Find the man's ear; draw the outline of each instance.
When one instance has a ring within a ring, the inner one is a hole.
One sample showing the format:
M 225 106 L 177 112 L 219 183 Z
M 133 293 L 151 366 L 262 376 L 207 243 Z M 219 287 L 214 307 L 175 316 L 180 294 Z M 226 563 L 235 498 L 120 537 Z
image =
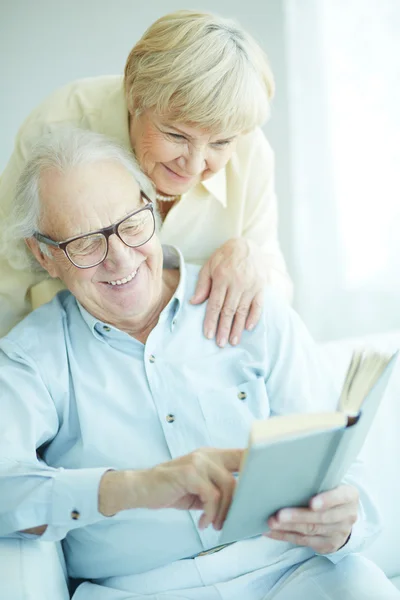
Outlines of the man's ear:
M 53 258 L 42 252 L 38 242 L 34 237 L 25 239 L 25 242 L 28 247 L 36 259 L 43 268 L 49 273 L 50 277 L 54 278 L 58 278 L 58 276 L 55 263 Z

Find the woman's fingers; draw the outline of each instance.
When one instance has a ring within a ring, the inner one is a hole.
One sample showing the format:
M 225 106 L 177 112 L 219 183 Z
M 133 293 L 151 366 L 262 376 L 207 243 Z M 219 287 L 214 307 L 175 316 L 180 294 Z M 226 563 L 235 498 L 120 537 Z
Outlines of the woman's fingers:
M 224 305 L 227 291 L 227 287 L 223 282 L 219 283 L 214 280 L 212 284 L 211 292 L 208 300 L 204 324 L 204 333 L 207 338 L 211 339 L 215 337 L 217 329 L 221 311 Z M 221 343 L 222 338 L 219 339 Z
M 259 290 L 254 296 L 252 300 L 249 313 L 247 317 L 246 324 L 246 330 L 252 330 L 260 319 L 262 313 L 264 301 L 264 290 Z
M 208 299 L 204 324 L 204 334 L 209 340 L 217 336 L 217 344 L 221 347 L 225 346 L 228 340 L 234 345 L 239 343 L 244 328 L 251 329 L 256 325 L 262 313 L 263 293 L 258 290 L 263 288 L 265 281 L 260 263 L 261 259 L 260 255 L 253 251 L 250 241 L 239 238 L 230 240 L 215 251 L 201 270 L 195 293 L 191 300 L 191 304 L 199 304 Z
M 239 287 L 233 286 L 226 288 L 224 285 L 213 282 L 207 307 L 204 327 L 204 331 L 207 338 L 212 339 L 215 335 L 217 343 L 220 347 L 224 347 L 228 341 L 233 345 L 239 344 L 245 326 L 249 329 L 253 328 L 259 320 L 263 309 L 263 291 L 259 291 L 254 295 L 253 291 L 242 293 Z
M 206 300 L 209 296 L 211 290 L 212 282 L 212 278 L 210 274 L 210 262 L 208 261 L 202 268 L 200 271 L 198 281 L 196 287 L 195 292 L 190 301 L 193 304 L 200 304 Z
M 241 297 L 241 292 L 232 286 L 227 291 L 224 302 L 219 315 L 216 337 L 217 344 L 221 347 L 225 346 L 231 334 L 232 325 L 236 317 Z
M 242 295 L 237 305 L 236 310 L 231 329 L 230 334 L 229 340 L 232 345 L 236 345 L 240 343 L 242 334 L 245 327 L 246 321 L 249 315 L 250 307 L 252 303 L 254 296 L 253 292 L 246 292 L 242 294 Z

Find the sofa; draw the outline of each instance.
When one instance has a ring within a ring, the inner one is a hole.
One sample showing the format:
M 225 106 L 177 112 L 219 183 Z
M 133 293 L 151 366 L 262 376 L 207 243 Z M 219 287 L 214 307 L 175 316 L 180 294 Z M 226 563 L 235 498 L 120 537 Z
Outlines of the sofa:
M 400 360 L 399 360 L 361 454 L 366 466 L 368 476 L 375 499 L 381 510 L 383 525 L 383 532 L 363 554 L 376 562 L 400 590 L 400 518 L 397 510 L 400 505 L 400 477 L 396 476 L 400 452 Z M 68 600 L 70 596 L 66 574 L 65 564 L 60 544 L 42 542 L 30 539 L 2 539 L 0 543 L 0 600 Z M 400 330 L 389 333 L 351 340 L 343 340 L 320 344 L 320 351 L 328 360 L 337 381 L 342 382 L 353 348 L 366 346 L 383 351 L 392 352 L 400 347 Z

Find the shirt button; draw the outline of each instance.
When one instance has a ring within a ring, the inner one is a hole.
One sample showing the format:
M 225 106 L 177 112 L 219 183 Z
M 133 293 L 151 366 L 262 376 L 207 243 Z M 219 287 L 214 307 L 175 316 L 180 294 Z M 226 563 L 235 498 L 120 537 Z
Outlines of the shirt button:
M 245 392 L 241 391 L 237 395 L 240 400 L 245 400 L 247 398 L 247 394 Z
M 80 517 L 80 512 L 76 510 L 72 510 L 74 511 L 71 511 L 71 518 L 74 520 L 78 520 Z
M 175 416 L 171 414 L 168 414 L 166 417 L 166 421 L 169 423 L 171 423 L 175 421 Z
M 112 329 L 108 326 L 103 326 L 103 330 L 106 332 L 110 332 L 111 330 Z
M 149 358 L 150 363 L 154 363 L 155 361 L 155 357 L 154 355 L 150 355 Z

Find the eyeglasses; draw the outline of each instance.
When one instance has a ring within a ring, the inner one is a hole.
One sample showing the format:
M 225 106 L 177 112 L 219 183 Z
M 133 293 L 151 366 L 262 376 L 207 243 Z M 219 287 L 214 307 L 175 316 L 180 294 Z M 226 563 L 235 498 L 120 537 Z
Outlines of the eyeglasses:
M 109 237 L 114 234 L 128 247 L 138 247 L 143 245 L 151 239 L 155 231 L 154 205 L 144 192 L 141 192 L 142 197 L 148 202 L 145 206 L 128 215 L 116 223 L 108 227 L 86 234 L 70 238 L 64 241 L 58 242 L 37 232 L 32 235 L 35 239 L 50 246 L 61 249 L 73 265 L 82 269 L 90 268 L 99 265 L 106 259 L 109 248 Z

